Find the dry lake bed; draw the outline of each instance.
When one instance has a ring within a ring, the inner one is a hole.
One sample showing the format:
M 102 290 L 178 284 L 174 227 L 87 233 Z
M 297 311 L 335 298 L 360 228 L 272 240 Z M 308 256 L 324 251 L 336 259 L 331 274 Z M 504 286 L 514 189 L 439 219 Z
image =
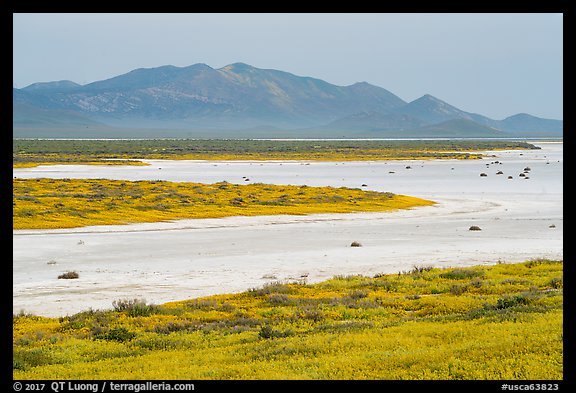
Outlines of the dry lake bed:
M 46 316 L 70 315 L 87 309 L 111 308 L 113 300 L 140 298 L 155 304 L 214 294 L 243 291 L 272 281 L 304 279 L 315 283 L 336 275 L 390 273 L 409 270 L 416 264 L 444 267 L 523 261 L 536 258 L 563 259 L 563 143 L 531 142 L 542 149 L 486 152 L 495 156 L 478 160 L 317 162 L 297 161 L 183 161 L 147 160 L 150 166 L 115 166 L 59 165 L 13 170 L 14 177 L 89 178 L 184 181 L 211 183 L 223 181 L 246 185 L 245 176 L 252 182 L 319 186 L 352 187 L 415 196 L 436 201 L 437 205 L 389 213 L 330 214 L 301 216 L 236 217 L 53 230 L 13 230 L 13 313 L 23 311 Z M 79 273 L 79 280 L 58 280 L 58 275 L 71 269 Z M 360 242 L 363 247 L 349 247 L 352 241 Z M 482 231 L 469 231 L 471 225 L 479 226 Z M 524 177 L 519 177 L 526 167 L 531 168 Z

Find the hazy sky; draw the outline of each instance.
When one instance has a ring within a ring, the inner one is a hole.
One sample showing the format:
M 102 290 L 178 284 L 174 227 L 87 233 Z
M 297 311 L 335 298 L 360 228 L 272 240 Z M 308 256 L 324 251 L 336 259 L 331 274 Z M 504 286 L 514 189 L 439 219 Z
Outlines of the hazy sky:
M 20 88 L 33 83 L 68 79 L 81 84 L 105 79 L 137 69 L 165 65 L 186 66 L 202 62 L 216 69 L 235 62 L 243 62 L 259 68 L 272 68 L 303 76 L 315 77 L 337 85 L 347 85 L 363 81 L 385 88 L 408 102 L 426 94 L 431 94 L 461 109 L 499 119 L 522 112 L 545 118 L 563 119 L 563 14 L 524 14 L 365 14 L 351 13 L 329 14 L 153 14 L 13 14 L 13 86 Z

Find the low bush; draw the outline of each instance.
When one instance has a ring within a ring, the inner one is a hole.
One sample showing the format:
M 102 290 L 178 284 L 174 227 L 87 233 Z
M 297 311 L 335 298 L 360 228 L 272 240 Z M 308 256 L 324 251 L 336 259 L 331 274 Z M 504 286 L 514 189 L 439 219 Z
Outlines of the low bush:
M 560 277 L 553 277 L 548 283 L 549 286 L 554 289 L 559 289 L 563 288 L 563 279 Z
M 520 305 L 525 305 L 529 303 L 530 303 L 530 299 L 527 297 L 523 295 L 515 295 L 513 296 L 509 296 L 501 298 L 498 299 L 495 308 L 498 309 L 504 309 L 514 307 Z
M 58 279 L 77 279 L 79 278 L 79 274 L 77 272 L 73 271 L 68 271 L 70 272 L 67 272 L 58 276 Z
M 468 279 L 478 277 L 483 277 L 485 272 L 471 269 L 455 269 L 450 271 L 440 274 L 440 277 L 450 279 L 460 280 L 463 279 Z
M 115 311 L 120 312 L 127 312 L 128 315 L 132 317 L 143 316 L 151 316 L 149 315 L 160 313 L 161 311 L 160 307 L 153 305 L 147 305 L 145 301 L 141 299 L 121 299 L 112 302 Z
M 94 340 L 102 340 L 111 341 L 124 342 L 132 340 L 136 337 L 136 333 L 128 331 L 125 327 L 118 327 L 112 329 L 105 333 L 94 336 Z
M 270 294 L 268 298 L 268 302 L 273 305 L 288 305 L 293 303 L 287 295 L 283 293 L 272 293 L 274 294 Z
M 264 287 L 258 288 L 252 288 L 248 290 L 249 293 L 255 296 L 269 295 L 275 293 L 282 293 L 286 294 L 292 292 L 291 288 L 286 284 L 279 281 L 268 283 L 263 286 Z
M 265 339 L 279 338 L 292 336 L 294 333 L 291 329 L 287 329 L 283 331 L 277 330 L 268 325 L 263 325 L 265 326 L 262 326 L 259 332 L 259 337 Z

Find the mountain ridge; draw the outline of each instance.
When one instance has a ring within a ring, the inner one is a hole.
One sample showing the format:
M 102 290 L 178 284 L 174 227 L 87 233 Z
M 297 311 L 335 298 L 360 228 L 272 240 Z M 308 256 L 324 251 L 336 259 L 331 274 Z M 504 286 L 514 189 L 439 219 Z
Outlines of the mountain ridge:
M 139 68 L 111 78 L 82 85 L 69 81 L 39 82 L 20 89 L 13 88 L 13 126 L 15 134 L 24 123 L 28 128 L 64 124 L 71 119 L 73 124 L 81 124 L 84 118 L 88 126 L 96 124 L 113 127 L 137 127 L 158 128 L 159 136 L 161 128 L 238 130 L 239 137 L 242 129 L 269 127 L 285 130 L 287 136 L 294 130 L 314 130 L 329 135 L 331 130 L 349 132 L 355 135 L 408 131 L 417 133 L 440 135 L 444 133 L 466 136 L 473 129 L 491 134 L 491 129 L 513 136 L 531 135 L 562 136 L 564 121 L 540 118 L 527 114 L 516 114 L 501 120 L 494 120 L 480 114 L 466 112 L 429 94 L 408 103 L 384 88 L 365 82 L 358 82 L 345 86 L 338 86 L 317 78 L 300 76 L 279 70 L 257 68 L 244 63 L 233 63 L 217 69 L 203 63 L 198 63 L 185 67 L 169 65 L 150 68 Z M 448 122 L 451 120 L 467 120 L 485 128 L 472 127 L 466 122 Z M 460 133 L 452 129 L 458 124 L 463 127 Z M 437 127 L 443 123 L 444 130 Z

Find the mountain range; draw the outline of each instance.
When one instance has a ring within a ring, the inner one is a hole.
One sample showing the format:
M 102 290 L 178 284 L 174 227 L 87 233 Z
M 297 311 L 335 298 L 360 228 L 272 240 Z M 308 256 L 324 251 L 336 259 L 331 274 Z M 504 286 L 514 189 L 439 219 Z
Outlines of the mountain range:
M 345 86 L 338 86 L 322 80 L 270 69 L 261 69 L 242 63 L 236 63 L 217 69 L 201 63 L 185 67 L 165 66 L 154 68 L 141 68 L 112 78 L 83 85 L 68 81 L 35 83 L 21 89 L 13 88 L 13 136 L 18 137 L 156 137 L 335 137 L 558 137 L 563 135 L 563 121 L 539 118 L 528 114 L 517 114 L 502 120 L 495 120 L 479 114 L 463 111 L 437 98 L 427 94 L 411 102 L 406 102 L 386 89 L 363 82 Z

